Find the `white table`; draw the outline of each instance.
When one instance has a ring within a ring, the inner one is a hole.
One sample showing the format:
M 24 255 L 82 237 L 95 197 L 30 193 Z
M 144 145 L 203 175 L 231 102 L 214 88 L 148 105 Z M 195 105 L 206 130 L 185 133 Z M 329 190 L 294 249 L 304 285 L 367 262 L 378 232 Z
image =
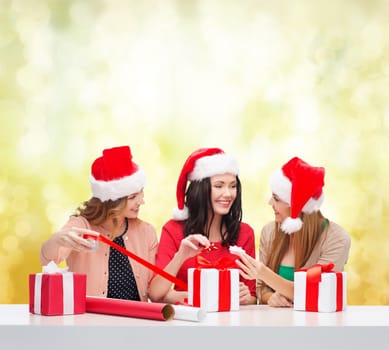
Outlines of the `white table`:
M 80 315 L 52 316 L 31 315 L 28 310 L 28 305 L 2 304 L 0 308 L 0 349 L 63 349 L 76 350 L 84 348 L 89 350 L 122 348 L 129 349 L 210 349 L 212 344 L 217 345 L 217 350 L 234 349 L 283 349 L 287 350 L 294 349 L 365 349 L 371 350 L 388 348 L 389 328 L 389 306 L 349 306 L 346 311 L 335 313 L 317 313 L 296 311 L 285 308 L 273 308 L 262 305 L 241 306 L 241 311 L 213 313 L 208 313 L 205 319 L 200 322 L 180 321 L 182 320 L 159 321 L 88 313 Z

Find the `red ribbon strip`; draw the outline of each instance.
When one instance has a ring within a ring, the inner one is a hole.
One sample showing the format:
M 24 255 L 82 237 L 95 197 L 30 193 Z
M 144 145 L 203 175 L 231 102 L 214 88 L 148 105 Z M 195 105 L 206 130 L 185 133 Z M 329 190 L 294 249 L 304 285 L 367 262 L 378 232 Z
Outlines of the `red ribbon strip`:
M 228 270 L 222 270 L 220 271 L 219 272 L 219 292 L 218 307 L 219 311 L 229 311 L 231 308 L 231 272 Z
M 306 311 L 318 311 L 319 288 L 319 284 L 321 281 L 321 277 L 322 273 L 335 273 L 337 282 L 336 301 L 336 311 L 341 311 L 343 308 L 343 274 L 337 271 L 333 271 L 334 265 L 332 262 L 326 265 L 316 264 L 309 267 L 301 268 L 295 271 L 301 271 L 306 272 Z
M 337 286 L 337 291 L 336 300 L 337 306 L 336 311 L 342 311 L 343 309 L 343 274 L 340 272 L 336 272 Z
M 201 287 L 201 270 L 199 269 L 195 269 L 193 272 L 193 306 L 198 307 L 202 306 L 201 305 L 200 289 Z
M 166 272 L 158 267 L 143 259 L 110 240 L 104 236 L 100 235 L 84 234 L 84 238 L 91 238 L 95 240 L 100 241 L 114 248 L 119 251 L 123 254 L 129 257 L 138 262 L 147 268 L 160 275 L 178 286 L 184 290 L 188 290 L 188 287 L 186 283 L 172 275 Z

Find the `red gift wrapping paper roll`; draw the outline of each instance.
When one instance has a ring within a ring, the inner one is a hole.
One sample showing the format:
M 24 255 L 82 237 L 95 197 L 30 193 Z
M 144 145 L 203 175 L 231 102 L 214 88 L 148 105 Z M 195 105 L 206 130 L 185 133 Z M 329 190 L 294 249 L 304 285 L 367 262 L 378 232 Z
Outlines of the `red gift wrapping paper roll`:
M 175 311 L 172 305 L 163 303 L 153 303 L 137 301 L 109 298 L 95 297 L 86 296 L 86 312 L 113 315 L 123 316 L 147 319 L 166 321 L 174 318 Z

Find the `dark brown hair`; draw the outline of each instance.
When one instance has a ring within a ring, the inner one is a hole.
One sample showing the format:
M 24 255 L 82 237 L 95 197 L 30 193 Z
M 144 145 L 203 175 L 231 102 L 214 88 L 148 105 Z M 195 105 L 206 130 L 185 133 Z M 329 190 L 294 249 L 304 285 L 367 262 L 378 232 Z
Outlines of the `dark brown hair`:
M 211 182 L 209 177 L 208 177 L 200 181 L 192 181 L 188 187 L 186 194 L 186 205 L 189 211 L 189 218 L 185 221 L 184 232 L 185 237 L 191 234 L 197 233 L 201 233 L 209 238 L 209 231 L 214 215 L 214 214 L 211 202 Z M 234 245 L 236 244 L 239 234 L 242 216 L 241 197 L 241 184 L 239 178 L 236 176 L 237 192 L 236 197 L 229 212 L 222 217 L 220 229 L 223 246 Z M 225 232 L 222 231 L 224 224 L 226 228 Z M 208 217 L 208 213 L 212 213 L 212 217 Z

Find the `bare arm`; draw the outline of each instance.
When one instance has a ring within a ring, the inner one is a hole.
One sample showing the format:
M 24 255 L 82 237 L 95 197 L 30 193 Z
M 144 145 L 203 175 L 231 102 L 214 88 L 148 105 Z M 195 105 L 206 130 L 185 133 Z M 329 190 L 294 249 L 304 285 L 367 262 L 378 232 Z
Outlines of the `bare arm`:
M 250 290 L 246 284 L 242 282 L 241 281 L 239 286 L 240 290 L 239 296 L 240 300 L 240 305 L 244 305 L 255 304 L 257 303 L 257 299 L 256 296 L 251 295 Z
M 165 271 L 174 276 L 176 276 L 184 261 L 189 258 L 194 256 L 201 252 L 204 247 L 207 248 L 210 244 L 208 239 L 204 236 L 200 234 L 195 234 L 189 236 L 182 240 L 179 248 L 172 259 L 164 269 Z M 178 301 L 182 302 L 187 295 L 187 292 L 179 292 L 171 288 L 172 286 L 171 282 L 161 276 L 157 275 L 151 281 L 148 294 L 151 300 L 154 301 L 174 303 Z
M 173 303 L 177 301 L 181 301 L 186 295 L 181 295 L 176 293 L 180 293 L 171 288 L 172 286 L 171 282 L 159 275 L 156 275 L 152 280 L 150 284 L 149 289 L 148 295 L 152 301 L 166 302 Z M 170 263 L 163 270 L 174 276 L 176 276 L 182 264 L 185 260 L 184 256 L 178 251 L 174 256 Z
M 67 257 L 72 250 L 81 251 L 90 250 L 94 247 L 93 243 L 87 240 L 82 237 L 86 230 L 82 228 L 73 227 L 64 229 L 56 232 L 46 241 L 42 244 L 40 254 L 40 258 L 42 265 L 47 265 L 51 260 L 58 264 Z
M 240 272 L 243 277 L 247 279 L 260 279 L 274 290 L 281 294 L 290 300 L 293 300 L 294 292 L 294 283 L 283 278 L 262 263 L 251 257 L 246 254 L 240 254 L 240 260 L 236 261 L 237 265 L 241 268 Z M 268 298 L 271 296 L 263 295 Z

